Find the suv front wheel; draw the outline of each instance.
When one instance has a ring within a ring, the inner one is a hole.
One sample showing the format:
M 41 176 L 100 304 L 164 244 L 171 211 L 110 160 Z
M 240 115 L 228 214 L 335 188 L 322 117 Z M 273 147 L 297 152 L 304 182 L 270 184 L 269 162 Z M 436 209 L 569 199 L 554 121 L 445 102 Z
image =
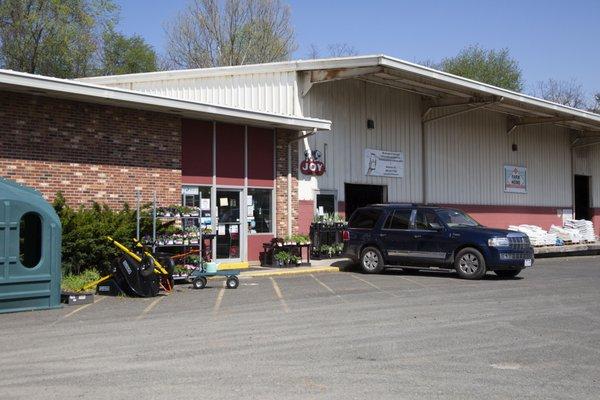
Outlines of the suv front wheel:
M 468 279 L 472 280 L 476 279 L 480 279 L 486 274 L 486 266 L 484 257 L 479 251 L 473 248 L 464 248 L 457 253 L 454 263 L 455 268 L 459 276 L 464 279 Z
M 373 247 L 366 247 L 361 254 L 360 262 L 363 273 L 378 273 L 382 271 L 384 267 L 384 262 L 381 253 L 377 248 Z

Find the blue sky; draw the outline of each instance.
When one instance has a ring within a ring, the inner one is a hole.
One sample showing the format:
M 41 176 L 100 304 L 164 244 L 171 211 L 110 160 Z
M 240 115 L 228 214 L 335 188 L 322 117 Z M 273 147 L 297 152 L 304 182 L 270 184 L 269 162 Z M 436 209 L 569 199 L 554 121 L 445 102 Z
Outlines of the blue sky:
M 332 43 L 347 43 L 355 48 L 359 54 L 386 54 L 410 61 L 432 60 L 437 61 L 444 57 L 451 56 L 467 45 L 477 43 L 486 48 L 509 48 L 513 57 L 519 61 L 528 89 L 538 81 L 550 78 L 569 80 L 576 79 L 589 94 L 600 91 L 600 0 L 495 0 L 420 0 L 416 1 L 390 0 L 349 0 L 343 1 L 319 0 L 289 0 L 299 47 L 294 58 L 306 58 L 311 43 L 323 48 Z M 138 33 L 147 39 L 159 52 L 163 52 L 165 43 L 164 22 L 172 18 L 184 7 L 188 0 L 116 0 L 121 7 L 120 29 L 129 34 Z

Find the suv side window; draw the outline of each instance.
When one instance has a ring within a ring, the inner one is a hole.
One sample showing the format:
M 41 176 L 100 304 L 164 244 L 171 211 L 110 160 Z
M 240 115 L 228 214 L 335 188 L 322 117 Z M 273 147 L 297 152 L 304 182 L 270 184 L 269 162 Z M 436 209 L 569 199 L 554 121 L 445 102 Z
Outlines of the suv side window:
M 374 228 L 381 215 L 382 210 L 378 209 L 359 209 L 354 213 L 348 224 L 348 228 L 369 229 Z
M 431 210 L 426 210 L 418 209 L 415 222 L 416 229 L 428 230 L 432 229 L 436 230 L 442 228 L 443 226 L 440 220 L 435 212 Z
M 392 212 L 388 217 L 384 225 L 384 229 L 388 229 L 405 230 L 410 228 L 410 223 L 412 211 L 409 207 L 408 209 L 399 209 Z

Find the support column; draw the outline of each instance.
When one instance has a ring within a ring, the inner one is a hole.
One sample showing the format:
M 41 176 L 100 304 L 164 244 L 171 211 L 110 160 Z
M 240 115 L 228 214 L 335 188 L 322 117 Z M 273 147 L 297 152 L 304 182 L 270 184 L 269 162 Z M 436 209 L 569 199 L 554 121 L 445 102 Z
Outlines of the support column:
M 290 231 L 293 234 L 298 232 L 298 210 L 299 206 L 298 195 L 298 148 L 296 140 L 298 132 L 281 130 L 276 130 L 276 144 L 275 148 L 276 154 L 276 214 L 275 218 L 276 224 L 276 235 L 279 237 L 286 237 Z M 291 215 L 291 229 L 289 229 L 289 218 Z M 288 200 L 288 192 L 291 192 L 291 196 Z M 288 184 L 292 187 L 288 191 Z M 287 145 L 292 142 L 291 146 Z

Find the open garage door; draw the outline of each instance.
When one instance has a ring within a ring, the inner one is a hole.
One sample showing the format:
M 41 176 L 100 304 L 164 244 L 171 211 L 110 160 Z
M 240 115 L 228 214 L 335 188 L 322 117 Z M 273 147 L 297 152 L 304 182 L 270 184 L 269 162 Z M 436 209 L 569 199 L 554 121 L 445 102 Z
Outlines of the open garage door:
M 345 211 L 346 219 L 349 219 L 352 214 L 357 208 L 372 204 L 378 204 L 387 202 L 387 187 L 382 185 L 349 184 L 345 183 Z

